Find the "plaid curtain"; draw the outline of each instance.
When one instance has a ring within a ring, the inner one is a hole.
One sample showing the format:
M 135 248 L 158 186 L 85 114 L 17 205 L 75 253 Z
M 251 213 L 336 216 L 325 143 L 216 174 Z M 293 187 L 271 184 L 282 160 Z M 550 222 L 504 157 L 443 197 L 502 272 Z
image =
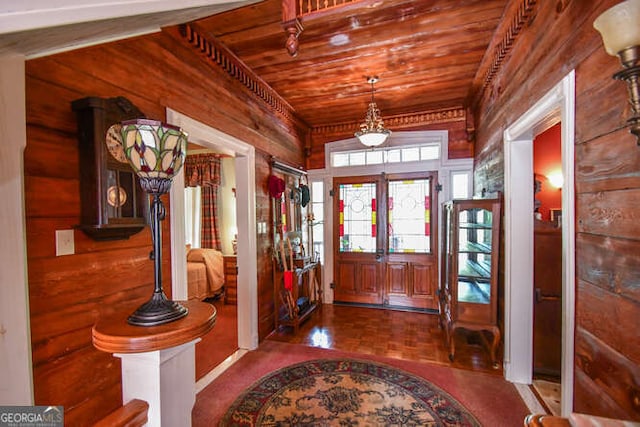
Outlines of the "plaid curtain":
M 217 208 L 218 190 L 220 183 L 220 160 L 221 156 L 216 154 L 198 154 L 194 155 L 188 155 L 185 162 L 185 185 L 190 187 L 201 186 L 201 205 L 202 209 L 201 224 L 201 247 L 221 250 L 221 246 Z

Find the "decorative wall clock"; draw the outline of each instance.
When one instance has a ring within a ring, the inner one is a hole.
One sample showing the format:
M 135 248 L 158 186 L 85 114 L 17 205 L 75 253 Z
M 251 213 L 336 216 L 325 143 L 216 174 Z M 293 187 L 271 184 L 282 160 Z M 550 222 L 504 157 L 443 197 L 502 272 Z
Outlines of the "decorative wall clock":
M 139 179 L 129 165 L 121 145 L 121 137 L 116 127 L 110 129 L 111 125 L 127 120 L 144 117 L 144 114 L 124 97 L 110 98 L 90 97 L 72 101 L 72 109 L 77 113 L 78 129 L 80 176 L 81 216 L 80 229 L 96 240 L 125 239 L 142 230 L 147 222 L 148 201 L 145 194 L 140 187 Z

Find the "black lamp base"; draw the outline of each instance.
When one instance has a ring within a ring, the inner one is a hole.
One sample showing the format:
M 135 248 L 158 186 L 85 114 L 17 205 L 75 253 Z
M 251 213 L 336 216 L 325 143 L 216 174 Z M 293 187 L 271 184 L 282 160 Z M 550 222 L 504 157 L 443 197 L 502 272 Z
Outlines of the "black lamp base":
M 163 292 L 154 292 L 152 298 L 136 310 L 133 314 L 128 317 L 127 322 L 132 325 L 139 326 L 155 326 L 165 324 L 180 319 L 188 314 L 188 309 L 176 302 L 167 299 Z

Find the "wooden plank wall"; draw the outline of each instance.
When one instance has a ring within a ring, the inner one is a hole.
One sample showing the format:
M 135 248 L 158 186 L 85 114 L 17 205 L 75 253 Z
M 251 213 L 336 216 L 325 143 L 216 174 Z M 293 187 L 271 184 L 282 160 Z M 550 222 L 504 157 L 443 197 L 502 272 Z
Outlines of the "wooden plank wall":
M 485 93 L 476 112 L 477 130 L 475 192 L 503 190 L 504 159 L 502 148 L 502 135 L 506 126 L 518 118 L 572 69 L 576 70 L 576 140 L 577 276 L 576 337 L 574 411 L 610 417 L 640 421 L 640 287 L 640 221 L 640 148 L 633 137 L 623 127 L 629 112 L 625 84 L 612 79 L 611 75 L 619 69 L 619 61 L 604 52 L 599 34 L 591 27 L 595 17 L 619 0 L 581 1 L 539 1 L 532 19 L 523 28 L 502 67 Z
M 234 80 L 196 54 L 179 35 L 175 27 L 161 33 L 27 61 L 26 67 L 27 113 L 27 142 L 25 161 L 28 268 L 34 373 L 35 403 L 64 405 L 68 425 L 88 425 L 121 405 L 120 364 L 118 359 L 94 349 L 91 343 L 91 327 L 97 318 L 125 305 L 136 307 L 150 297 L 153 287 L 153 263 L 148 258 L 152 246 L 149 228 L 127 240 L 111 242 L 95 242 L 79 231 L 75 231 L 75 255 L 55 257 L 55 230 L 73 228 L 79 221 L 80 211 L 78 157 L 75 113 L 71 111 L 70 101 L 87 96 L 113 97 L 126 96 L 150 118 L 165 120 L 165 107 L 170 107 L 248 143 L 256 146 L 257 221 L 272 223 L 267 183 L 270 155 L 294 164 L 303 164 L 302 144 L 304 129 L 294 129 L 281 121 Z M 258 239 L 259 333 L 261 339 L 274 329 L 273 292 L 271 281 L 271 233 Z M 171 290 L 169 221 L 164 221 L 163 273 L 165 290 Z

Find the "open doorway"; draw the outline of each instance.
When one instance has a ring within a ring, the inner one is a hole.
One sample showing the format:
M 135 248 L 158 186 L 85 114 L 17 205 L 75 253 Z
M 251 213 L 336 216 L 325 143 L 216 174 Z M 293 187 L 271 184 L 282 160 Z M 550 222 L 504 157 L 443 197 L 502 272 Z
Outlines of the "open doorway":
M 173 110 L 167 108 L 167 122 L 181 127 L 189 133 L 189 140 L 203 147 L 232 157 L 235 169 L 237 244 L 237 344 L 238 350 L 231 356 L 197 382 L 196 391 L 201 390 L 245 353 L 258 347 L 257 281 L 255 190 L 255 147 Z M 180 173 L 174 179 L 170 194 L 171 199 L 170 208 L 171 228 L 172 292 L 175 299 L 183 300 L 188 298 L 186 259 L 186 245 L 184 219 L 184 174 Z M 216 334 L 217 326 L 210 333 Z
M 505 338 L 504 370 L 506 379 L 517 384 L 531 384 L 533 379 L 534 269 L 534 194 L 533 137 L 554 124 L 560 121 L 562 171 L 564 182 L 561 199 L 562 230 L 562 276 L 561 415 L 568 416 L 573 410 L 573 398 L 575 306 L 575 207 L 574 168 L 575 104 L 575 74 L 573 70 L 523 115 L 511 124 L 504 133 L 505 179 Z
M 561 138 L 561 123 L 556 124 L 536 135 L 533 140 L 534 202 L 534 245 L 533 358 L 533 389 L 549 414 L 560 415 L 560 406 L 562 327 L 562 192 L 563 184 Z
M 196 379 L 200 379 L 238 350 L 237 311 L 237 228 L 235 186 L 235 158 L 227 154 L 222 154 L 189 141 L 183 172 L 185 176 L 184 201 L 184 217 L 187 269 L 187 281 L 188 299 L 202 301 L 213 305 L 216 310 L 216 333 L 205 334 L 196 346 Z

